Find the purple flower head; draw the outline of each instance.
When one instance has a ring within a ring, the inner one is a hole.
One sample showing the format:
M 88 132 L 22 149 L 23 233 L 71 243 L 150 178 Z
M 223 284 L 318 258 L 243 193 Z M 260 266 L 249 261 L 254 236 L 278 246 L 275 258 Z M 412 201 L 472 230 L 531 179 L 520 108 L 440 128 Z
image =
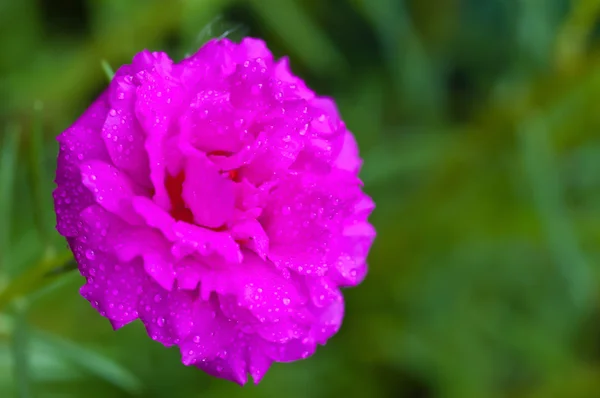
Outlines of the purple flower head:
M 257 384 L 273 361 L 288 362 L 308 357 L 339 330 L 345 308 L 340 288 L 358 285 L 366 274 L 366 257 L 376 233 L 367 220 L 375 204 L 362 191 L 358 173 L 361 163 L 356 142 L 342 121 L 332 100 L 318 96 L 289 70 L 287 58 L 276 62 L 263 41 L 247 38 L 238 44 L 225 39 L 208 42 L 195 55 L 174 64 L 165 53 L 143 51 L 118 70 L 109 86 L 76 123 L 58 137 L 60 148 L 54 196 L 58 231 L 65 236 L 86 281 L 80 292 L 117 329 L 139 317 L 151 338 L 167 346 L 179 345 L 183 363 L 199 367 L 210 374 L 244 384 L 249 372 Z

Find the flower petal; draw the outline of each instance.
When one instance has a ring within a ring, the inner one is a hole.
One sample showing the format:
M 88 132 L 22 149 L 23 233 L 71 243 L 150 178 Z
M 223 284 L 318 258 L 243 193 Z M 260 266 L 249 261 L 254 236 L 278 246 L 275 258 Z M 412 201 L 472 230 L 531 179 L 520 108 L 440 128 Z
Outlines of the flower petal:
M 129 227 L 124 229 L 119 233 L 111 236 L 109 241 L 113 247 L 116 254 L 119 259 L 124 262 L 132 261 L 135 257 L 140 257 L 143 259 L 144 269 L 148 275 L 152 277 L 163 289 L 170 291 L 175 280 L 175 273 L 173 269 L 173 264 L 174 260 L 171 255 L 169 246 L 164 238 L 156 231 L 146 228 L 135 228 Z
M 116 329 L 138 318 L 138 299 L 144 288 L 144 278 L 142 265 L 138 259 L 128 263 L 121 263 L 113 256 L 107 253 L 100 252 L 90 255 L 92 249 L 82 245 L 74 250 L 77 262 L 83 267 L 87 267 L 89 275 L 85 284 L 80 291 L 82 296 L 88 300 L 101 314 L 109 319 Z M 78 244 L 71 243 L 72 247 Z
M 183 183 L 183 189 L 182 196 L 185 202 L 193 214 L 195 222 L 199 225 L 211 228 L 223 227 L 232 217 L 235 203 L 234 189 L 233 182 L 227 178 L 221 175 L 214 165 L 205 157 L 194 157 L 188 158 L 185 168 L 185 173 L 186 177 Z
M 172 251 L 176 258 L 182 258 L 193 253 L 198 253 L 199 255 L 208 257 L 213 254 L 220 256 L 225 261 L 231 263 L 239 263 L 242 259 L 242 254 L 238 244 L 234 241 L 229 233 L 223 232 L 217 232 L 183 222 L 176 222 L 173 229 L 176 239 L 173 246 Z
M 77 224 L 77 219 L 81 211 L 95 201 L 93 195 L 81 185 L 81 176 L 79 165 L 84 161 L 91 159 L 106 161 L 110 161 L 108 154 L 100 136 L 93 133 L 100 130 L 108 111 L 107 96 L 103 93 L 77 121 L 57 138 L 59 142 L 59 153 L 57 163 L 56 180 L 57 187 L 53 194 L 55 207 L 57 215 L 57 229 L 60 234 L 67 237 L 76 236 Z
M 132 224 L 138 224 L 142 221 L 133 211 L 131 207 L 131 200 L 136 193 L 142 193 L 142 191 L 134 185 L 128 177 L 113 166 L 104 162 L 95 160 L 91 160 L 82 163 L 80 166 L 82 182 L 85 187 L 87 187 L 94 196 L 97 203 L 107 210 L 117 215 Z
M 136 117 L 134 108 L 136 87 L 131 81 L 131 76 L 116 76 L 109 87 L 110 93 L 110 102 L 112 107 L 106 116 L 101 135 L 113 164 L 119 169 L 128 173 L 137 183 L 146 187 L 150 187 L 148 157 L 144 147 L 145 134 Z

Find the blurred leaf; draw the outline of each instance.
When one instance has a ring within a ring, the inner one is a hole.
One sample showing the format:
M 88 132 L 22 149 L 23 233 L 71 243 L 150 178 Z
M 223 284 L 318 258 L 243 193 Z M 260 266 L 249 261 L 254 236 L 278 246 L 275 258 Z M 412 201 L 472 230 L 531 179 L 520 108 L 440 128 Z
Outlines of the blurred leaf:
M 110 29 L 105 29 L 85 41 L 60 49 L 60 57 L 56 57 L 56 48 L 30 53 L 31 61 L 8 74 L 0 77 L 0 86 L 5 86 L 12 94 L 10 101 L 3 105 L 9 110 L 26 109 L 31 102 L 31 93 L 36 93 L 36 97 L 48 107 L 52 107 L 51 118 L 54 112 L 63 113 L 74 103 L 86 103 L 87 94 L 97 86 L 102 73 L 97 67 L 99 58 L 111 61 L 116 58 L 124 58 L 131 60 L 133 54 L 145 47 L 156 45 L 159 38 L 166 32 L 179 26 L 181 14 L 181 2 L 148 1 L 143 7 L 138 7 L 132 12 L 131 5 L 127 7 L 128 17 L 111 24 Z M 144 43 L 129 40 L 138 37 L 131 32 L 144 32 Z
M 207 42 L 213 39 L 220 39 L 227 38 L 235 42 L 240 42 L 242 38 L 246 37 L 248 34 L 248 28 L 239 23 L 229 23 L 223 20 L 223 15 L 219 15 L 213 19 L 213 20 L 206 24 L 193 40 L 186 38 L 185 42 L 193 42 L 193 44 L 185 45 L 185 46 L 190 48 L 185 52 L 184 56 L 188 56 Z M 196 18 L 199 16 L 193 14 L 189 14 Z
M 62 266 L 71 261 L 73 254 L 69 251 L 65 251 L 56 255 L 49 252 L 35 265 L 29 268 L 19 276 L 10 282 L 10 283 L 4 290 L 0 291 L 0 312 L 4 309 L 7 304 L 20 297 L 25 297 L 30 294 L 54 281 L 54 277 L 47 276 L 47 272 Z
M 525 398 L 595 398 L 600 388 L 600 369 L 597 364 L 569 364 L 570 366 L 557 375 L 521 397 Z
M 15 125 L 11 125 L 7 128 L 0 150 L 0 221 L 0 259 L 0 270 L 6 262 L 9 256 L 10 236 L 13 214 L 12 206 L 15 178 L 20 131 Z
M 26 269 L 39 261 L 41 253 L 43 253 L 44 248 L 37 231 L 34 225 L 30 221 L 26 224 L 28 228 L 15 235 L 15 241 L 11 243 L 10 264 L 5 264 L 7 265 L 6 269 L 10 278 L 14 278 L 20 274 Z M 24 206 L 25 208 L 29 208 L 29 206 Z
M 101 63 L 102 68 L 108 80 L 108 82 L 112 81 L 112 80 L 114 76 L 114 72 L 108 61 L 104 60 L 102 60 Z
M 521 55 L 519 59 L 519 68 L 528 69 L 535 66 L 534 70 L 546 69 L 555 39 L 555 26 L 557 4 L 557 0 L 546 0 L 544 3 L 540 2 L 524 1 L 518 3 L 517 24 L 517 44 Z
M 56 348 L 50 347 L 44 342 L 38 339 L 35 332 L 32 328 L 28 328 L 28 356 L 30 380 L 34 385 L 39 382 L 66 381 L 82 378 L 81 368 L 66 360 L 61 356 L 56 354 Z M 6 369 L 8 374 L 14 375 L 14 361 L 11 354 L 14 348 L 1 344 L 7 340 L 0 340 L 0 369 Z M 5 315 L 0 321 L 3 326 L 8 326 L 10 335 L 15 329 L 15 320 Z M 4 373 L 0 371 L 0 379 Z M 15 382 L 12 376 L 10 382 Z
M 78 344 L 48 333 L 36 331 L 35 338 L 41 343 L 54 352 L 54 355 L 67 359 L 78 367 L 111 384 L 133 395 L 137 395 L 141 393 L 143 389 L 143 384 L 135 375 L 115 361 L 103 355 L 98 352 L 84 347 Z
M 59 278 L 53 278 L 51 282 L 40 288 L 32 293 L 28 296 L 28 300 L 32 305 L 36 303 L 36 300 L 41 300 L 54 292 L 59 290 L 68 285 L 75 286 L 77 285 L 73 283 L 76 279 L 78 283 L 81 276 L 79 272 L 73 272 L 72 265 L 70 265 L 68 273 L 63 275 Z
M 461 132 L 435 132 L 427 132 L 405 133 L 394 139 L 390 139 L 372 149 L 363 155 L 364 163 L 361 175 L 364 182 L 369 186 L 387 183 L 391 183 L 401 175 L 412 175 L 425 171 L 434 166 L 448 151 L 448 146 L 456 142 L 456 136 Z
M 38 3 L 32 0 L 23 0 L 21 1 L 0 1 L 0 47 L 5 55 L 0 58 L 0 70 L 4 71 L 4 68 L 14 67 L 18 68 L 29 59 L 31 52 L 35 50 L 40 45 L 41 33 L 38 14 L 36 8 Z
M 180 58 L 191 54 L 210 39 L 222 36 L 229 32 L 234 36 L 233 40 L 240 38 L 242 33 L 247 33 L 247 29 L 240 24 L 231 22 L 221 13 L 231 4 L 235 2 L 232 0 L 207 0 L 203 1 L 193 0 L 183 0 L 183 8 L 182 17 L 179 27 L 179 32 L 181 36 L 181 48 L 178 54 Z
M 45 275 L 47 276 L 54 276 L 66 273 L 77 269 L 77 264 L 73 258 L 72 260 L 67 263 L 66 264 L 51 270 Z
M 303 62 L 316 73 L 323 76 L 343 74 L 347 69 L 347 64 L 343 56 L 333 44 L 325 32 L 307 12 L 304 6 L 297 0 L 248 0 L 257 14 L 269 27 L 276 30 L 295 57 Z
M 0 313 L 0 335 L 4 335 L 7 336 L 11 334 L 14 328 L 14 322 L 13 318 L 6 314 L 4 314 Z
M 535 204 L 542 220 L 547 237 L 549 249 L 554 253 L 556 263 L 568 284 L 568 288 L 572 299 L 577 308 L 585 313 L 589 308 L 594 292 L 590 271 L 584 255 L 581 251 L 574 231 L 567 214 L 563 201 L 563 192 L 557 177 L 558 173 L 556 162 L 543 115 L 536 115 L 519 126 L 518 135 L 522 159 Z
M 33 110 L 33 127 L 30 135 L 30 139 L 27 147 L 29 164 L 29 180 L 33 202 L 33 215 L 37 230 L 41 237 L 44 245 L 48 245 L 50 242 L 46 219 L 46 204 L 48 198 L 46 194 L 47 190 L 46 187 L 47 175 L 44 166 L 44 155 L 43 148 L 44 144 L 43 121 L 43 104 L 36 100 Z
M 395 88 L 397 96 L 407 103 L 407 115 L 426 115 L 428 123 L 441 116 L 442 106 L 444 104 L 439 77 L 433 62 L 422 45 L 418 33 L 415 29 L 408 13 L 405 1 L 387 0 L 352 0 L 355 5 L 373 26 L 383 47 L 384 54 Z
M 27 309 L 27 303 L 23 301 L 18 301 L 15 303 L 16 311 L 14 326 L 12 333 L 12 350 L 14 361 L 14 376 L 16 385 L 17 395 L 20 398 L 27 398 L 32 396 L 30 385 L 31 382 L 29 364 L 29 330 L 26 317 Z
M 356 137 L 362 154 L 366 153 L 365 149 L 371 149 L 382 138 L 383 130 L 385 126 L 384 121 L 385 101 L 384 97 L 385 79 L 374 71 L 373 73 L 366 74 L 352 86 L 347 88 L 350 93 L 344 96 L 340 96 L 337 100 L 341 113 L 349 129 L 354 132 Z
M 595 28 L 600 11 L 600 1 L 596 0 L 581 0 L 570 2 L 572 8 L 570 12 L 558 32 L 555 44 L 555 61 L 558 67 L 562 69 L 567 69 L 572 68 L 582 62 L 586 51 L 588 38 Z

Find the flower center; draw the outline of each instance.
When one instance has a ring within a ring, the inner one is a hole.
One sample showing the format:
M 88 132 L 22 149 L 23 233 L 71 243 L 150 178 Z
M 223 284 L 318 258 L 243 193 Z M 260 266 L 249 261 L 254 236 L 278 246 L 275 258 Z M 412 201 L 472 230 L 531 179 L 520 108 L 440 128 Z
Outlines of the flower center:
M 237 169 L 233 170 L 228 171 L 228 176 L 231 180 L 235 182 L 239 182 L 238 175 L 239 177 L 239 173 Z
M 227 177 L 231 180 L 235 182 L 241 182 L 239 169 L 234 169 L 232 170 L 227 171 L 221 170 L 221 174 Z M 209 158 L 210 157 L 214 156 L 219 157 L 228 157 L 233 155 L 233 153 L 231 152 L 219 150 L 215 150 L 208 153 Z
M 171 209 L 170 214 L 175 220 L 187 222 L 193 225 L 193 215 L 190 209 L 186 205 L 183 199 L 182 194 L 183 189 L 182 185 L 185 178 L 184 172 L 181 172 L 175 176 L 167 175 L 165 179 L 165 185 L 171 204 Z
M 167 174 L 164 183 L 171 205 L 170 215 L 177 221 L 183 221 L 191 224 L 195 224 L 193 213 L 189 208 L 185 202 L 182 195 L 183 191 L 183 183 L 185 180 L 185 174 L 182 170 L 180 173 L 174 176 Z M 230 179 L 235 182 L 239 182 L 239 171 L 236 169 L 222 172 L 223 176 Z M 216 228 L 208 228 L 217 231 L 226 230 L 228 226 L 224 225 L 222 227 Z

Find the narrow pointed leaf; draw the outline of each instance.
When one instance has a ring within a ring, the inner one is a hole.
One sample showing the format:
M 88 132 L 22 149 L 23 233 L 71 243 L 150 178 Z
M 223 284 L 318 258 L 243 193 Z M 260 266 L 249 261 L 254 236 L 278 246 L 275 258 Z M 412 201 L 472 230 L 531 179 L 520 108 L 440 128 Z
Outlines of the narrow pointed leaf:
M 139 394 L 142 390 L 142 383 L 135 375 L 115 361 L 95 351 L 73 342 L 51 334 L 39 331 L 35 331 L 35 336 L 38 341 L 54 351 L 56 356 L 64 358 L 77 365 L 80 369 L 84 370 L 105 381 L 133 395 Z
M 12 335 L 12 343 L 13 369 L 15 385 L 18 398 L 27 398 L 32 396 L 31 389 L 29 362 L 29 330 L 26 319 L 26 304 L 21 301 L 17 307 L 17 312 Z
M 14 184 L 18 150 L 20 130 L 15 126 L 9 126 L 6 130 L 5 136 L 0 147 L 0 193 L 0 220 L 3 220 L 0 224 L 0 270 L 2 265 L 7 259 L 8 248 L 10 243 L 10 233 L 11 227 Z
M 57 277 L 46 276 L 48 272 L 64 265 L 72 261 L 72 255 L 70 251 L 65 251 L 55 255 L 49 255 L 45 256 L 36 264 L 30 267 L 20 275 L 11 281 L 7 287 L 0 291 L 0 312 L 11 302 L 20 297 L 24 297 L 53 282 Z
M 112 80 L 114 76 L 114 72 L 112 68 L 109 63 L 105 60 L 102 60 L 101 63 L 102 68 L 109 82 L 112 81 Z
M 31 188 L 32 201 L 34 205 L 33 214 L 36 228 L 42 239 L 42 241 L 45 245 L 49 244 L 49 224 L 46 220 L 47 214 L 46 208 L 49 197 L 46 187 L 47 181 L 46 172 L 44 168 L 44 160 L 43 147 L 44 143 L 43 130 L 43 104 L 39 101 L 35 103 L 33 111 L 33 127 L 30 136 L 30 142 L 28 143 L 29 177 L 29 184 Z

